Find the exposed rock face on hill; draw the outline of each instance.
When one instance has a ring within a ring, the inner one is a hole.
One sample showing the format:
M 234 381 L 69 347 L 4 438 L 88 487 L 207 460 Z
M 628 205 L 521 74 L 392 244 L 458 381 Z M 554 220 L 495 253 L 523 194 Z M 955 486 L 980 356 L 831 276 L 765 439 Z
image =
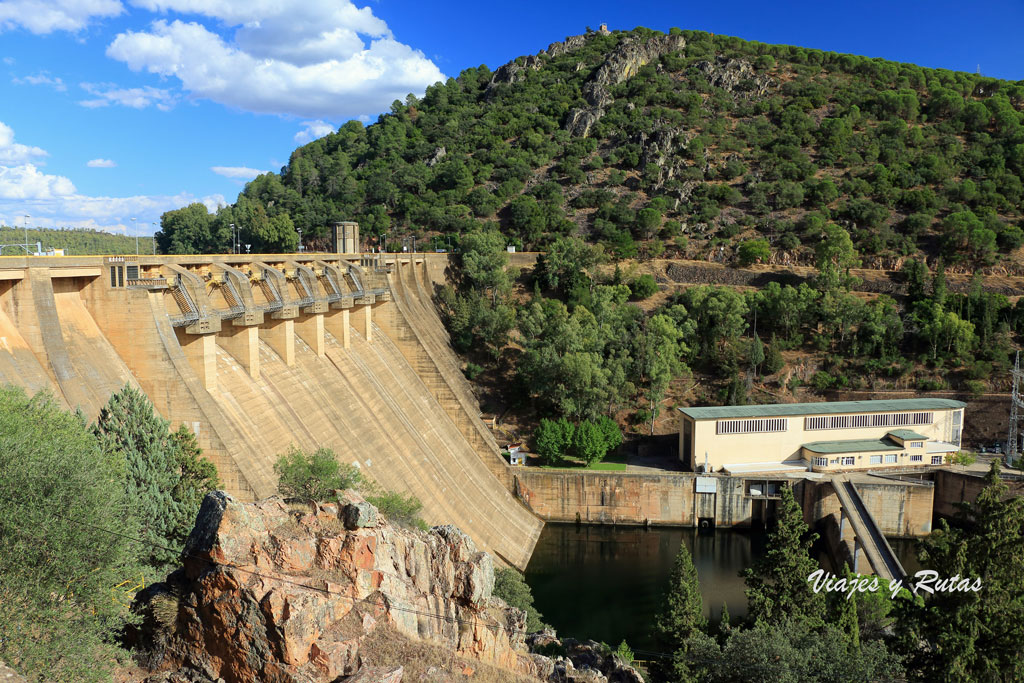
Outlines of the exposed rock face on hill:
M 298 513 L 277 497 L 254 504 L 242 504 L 221 491 L 206 497 L 183 555 L 183 567 L 139 596 L 146 622 L 137 635 L 138 644 L 149 651 L 147 666 L 158 671 L 178 671 L 190 680 L 325 682 L 358 673 L 365 663 L 361 646 L 368 635 L 381 625 L 409 638 L 433 641 L 464 657 L 509 670 L 536 679 L 553 668 L 548 659 L 527 653 L 524 643 L 525 613 L 490 595 L 494 584 L 493 559 L 478 550 L 470 538 L 453 526 L 436 527 L 428 533 L 397 529 L 378 517 L 374 508 L 351 493 L 341 504 L 322 504 Z
M 708 82 L 714 87 L 719 87 L 731 93 L 742 91 L 761 96 L 765 95 L 769 89 L 776 84 L 774 79 L 764 74 L 758 74 L 750 62 L 742 59 L 729 58 L 719 55 L 713 60 L 700 62 L 694 66 L 707 77 Z
M 586 137 L 592 126 L 605 114 L 605 109 L 613 100 L 609 88 L 622 82 L 636 74 L 640 68 L 666 54 L 685 48 L 685 39 L 680 35 L 663 35 L 644 40 L 636 36 L 631 36 L 624 40 L 606 59 L 583 88 L 583 96 L 590 106 L 586 108 L 577 108 L 570 111 L 566 121 L 566 129 L 575 136 Z

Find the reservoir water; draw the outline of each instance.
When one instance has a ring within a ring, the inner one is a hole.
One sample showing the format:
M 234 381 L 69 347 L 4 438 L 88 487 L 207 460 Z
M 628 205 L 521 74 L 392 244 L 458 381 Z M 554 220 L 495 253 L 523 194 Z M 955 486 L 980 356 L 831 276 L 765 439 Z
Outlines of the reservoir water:
M 603 641 L 614 647 L 624 639 L 634 649 L 657 650 L 651 635 L 653 619 L 659 608 L 680 543 L 686 543 L 697 570 L 706 615 L 714 621 L 718 621 L 723 601 L 734 619 L 746 615 L 745 586 L 738 573 L 764 552 L 766 536 L 763 531 L 718 529 L 707 535 L 688 528 L 601 526 L 549 523 L 544 527 L 525 574 L 541 614 L 561 635 Z M 920 568 L 914 555 L 914 539 L 890 539 L 891 545 L 907 571 L 912 574 Z M 816 552 L 822 565 L 831 571 L 831 563 L 823 549 Z
M 633 649 L 656 649 L 650 633 L 653 619 L 659 608 L 680 543 L 686 543 L 696 567 L 706 614 L 714 620 L 718 619 L 724 601 L 733 617 L 745 616 L 744 582 L 738 573 L 763 552 L 765 540 L 764 532 L 719 529 L 709 534 L 698 534 L 697 530 L 687 528 L 594 526 L 548 523 L 543 530 L 526 571 L 526 578 L 545 621 L 553 626 L 562 635 L 603 641 L 616 647 L 624 638 Z

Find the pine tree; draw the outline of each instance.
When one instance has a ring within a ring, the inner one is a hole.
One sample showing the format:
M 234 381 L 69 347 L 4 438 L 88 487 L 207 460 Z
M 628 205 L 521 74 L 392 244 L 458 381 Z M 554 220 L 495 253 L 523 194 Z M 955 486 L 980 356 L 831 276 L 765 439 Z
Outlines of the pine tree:
M 655 622 L 656 637 L 661 644 L 672 651 L 684 649 L 689 638 L 696 632 L 704 629 L 706 625 L 696 569 L 689 551 L 684 541 L 677 554 L 670 577 L 669 590 L 665 597 L 661 612 L 657 616 Z
M 817 563 L 808 552 L 818 534 L 808 534 L 801 509 L 789 487 L 783 487 L 777 510 L 777 525 L 769 535 L 765 554 L 743 572 L 747 584 L 748 613 L 754 620 L 775 623 L 785 617 L 803 618 L 814 624 L 822 624 L 825 605 L 824 594 L 813 592 L 806 578 L 818 568 Z
M 748 358 L 752 369 L 756 377 L 761 366 L 766 360 L 765 346 L 756 333 L 755 334 L 749 345 Z
M 959 515 L 962 528 L 950 527 L 943 519 L 938 529 L 922 542 L 920 556 L 923 565 L 938 572 L 941 578 L 981 579 L 980 591 L 939 591 L 910 607 L 897 621 L 910 625 L 904 641 L 908 646 L 923 640 L 933 645 L 927 651 L 908 647 L 916 656 L 908 667 L 925 680 L 973 681 L 978 680 L 1024 680 L 1024 661 L 1020 657 L 1020 645 L 1024 640 L 1024 555 L 1021 551 L 1021 535 L 1024 530 L 1024 499 L 1008 496 L 1008 488 L 999 475 L 999 464 L 995 461 L 985 479 L 986 485 L 974 502 L 963 504 Z
M 770 375 L 775 373 L 782 369 L 785 364 L 778 342 L 777 337 L 773 334 L 770 342 L 766 349 L 763 368 L 765 374 Z
M 122 390 L 112 396 L 101 411 L 94 429 L 104 451 L 122 464 L 124 475 L 123 482 L 130 511 L 138 525 L 141 536 L 148 544 L 142 561 L 159 571 L 176 561 L 179 552 L 192 528 L 202 497 L 216 482 L 216 471 L 211 464 L 201 466 L 197 460 L 199 450 L 195 440 L 180 433 L 172 435 L 169 430 L 169 422 L 155 413 L 152 405 L 144 393 L 127 384 Z

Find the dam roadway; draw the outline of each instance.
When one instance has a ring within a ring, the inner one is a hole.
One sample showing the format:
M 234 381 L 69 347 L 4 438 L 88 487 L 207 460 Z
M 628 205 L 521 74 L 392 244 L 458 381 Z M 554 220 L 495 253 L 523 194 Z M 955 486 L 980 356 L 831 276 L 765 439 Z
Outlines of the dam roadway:
M 0 382 L 20 385 L 30 392 L 49 390 L 66 408 L 80 408 L 92 420 L 111 395 L 128 383 L 141 389 L 174 427 L 183 423 L 196 434 L 205 456 L 215 463 L 228 492 L 246 501 L 276 494 L 275 458 L 293 445 L 308 450 L 327 446 L 387 489 L 414 494 L 424 503 L 423 516 L 431 524 L 455 524 L 471 535 L 479 547 L 522 569 L 527 564 L 544 522 L 510 493 L 512 479 L 492 435 L 479 418 L 479 409 L 429 295 L 442 277 L 447 258 L 392 254 L 385 265 L 378 255 L 305 253 L 274 255 L 63 257 L 0 257 Z

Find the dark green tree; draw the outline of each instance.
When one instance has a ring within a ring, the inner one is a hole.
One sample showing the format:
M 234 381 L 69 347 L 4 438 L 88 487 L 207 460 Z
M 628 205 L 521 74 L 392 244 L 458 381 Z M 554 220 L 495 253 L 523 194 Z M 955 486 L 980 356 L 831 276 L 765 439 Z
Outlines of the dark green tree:
M 686 544 L 682 542 L 677 553 L 661 608 L 656 616 L 654 624 L 654 635 L 660 647 L 666 652 L 673 654 L 671 670 L 667 672 L 676 680 L 689 680 L 693 675 L 694 668 L 688 658 L 695 636 L 702 634 L 707 624 L 704 612 L 697 572 Z
M 227 250 L 221 245 L 217 244 L 212 232 L 213 218 L 203 203 L 193 203 L 183 208 L 166 212 L 160 217 L 161 229 L 156 234 L 157 249 L 163 254 L 188 254 L 213 253 Z
M 563 417 L 556 420 L 542 418 L 534 435 L 534 448 L 547 465 L 557 465 L 572 446 L 575 428 L 573 424 Z
M 203 496 L 216 485 L 216 471 L 210 463 L 199 464 L 197 443 L 180 432 L 172 436 L 168 421 L 156 414 L 150 401 L 141 391 L 127 384 L 122 390 L 112 395 L 99 414 L 94 431 L 105 452 L 123 463 L 124 479 L 128 503 L 137 522 L 141 536 L 147 541 L 146 563 L 156 570 L 162 570 L 177 561 L 177 556 L 193 526 Z
M 814 592 L 806 579 L 819 567 L 808 551 L 818 535 L 809 532 L 800 507 L 789 487 L 783 487 L 777 506 L 776 527 L 769 533 L 766 552 L 742 573 L 747 586 L 748 613 L 753 620 L 776 624 L 786 618 L 805 621 L 816 626 L 822 624 L 825 614 L 824 594 Z
M 535 606 L 531 589 L 522 576 L 515 568 L 503 567 L 495 570 L 495 580 L 493 594 L 504 601 L 509 605 L 525 611 L 527 616 L 526 623 L 526 632 L 533 633 L 539 631 L 546 627 L 542 615 Z
M 1020 644 L 1024 638 L 1024 556 L 1020 551 L 1021 535 L 1024 530 L 1024 499 L 1008 496 L 1008 487 L 1001 477 L 998 462 L 993 461 L 983 489 L 974 502 L 962 504 L 958 514 L 961 526 L 952 527 L 943 519 L 938 528 L 922 542 L 919 554 L 922 564 L 945 578 L 959 577 L 970 582 L 980 578 L 980 591 L 939 591 L 907 609 L 911 616 L 899 620 L 907 629 L 903 639 L 911 658 L 908 668 L 917 680 L 977 681 L 982 680 L 1021 680 L 1024 676 L 1024 664 L 1019 655 Z M 922 640 L 931 646 L 924 649 L 912 646 Z

